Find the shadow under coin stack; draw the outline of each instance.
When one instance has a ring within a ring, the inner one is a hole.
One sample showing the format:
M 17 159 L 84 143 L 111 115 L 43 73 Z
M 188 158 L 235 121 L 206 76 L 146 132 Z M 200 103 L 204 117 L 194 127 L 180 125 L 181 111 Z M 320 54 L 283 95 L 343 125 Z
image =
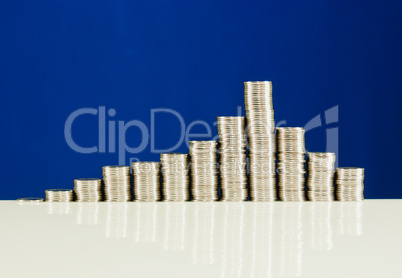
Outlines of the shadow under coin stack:
M 190 148 L 189 152 L 191 160 L 191 164 L 192 192 L 193 201 L 216 201 L 218 198 L 218 188 L 217 165 L 217 141 L 190 141 Z
M 148 202 L 159 201 L 160 199 L 160 162 L 132 162 L 134 194 L 136 201 Z
M 172 202 L 187 201 L 189 198 L 189 187 L 188 164 L 188 155 L 180 153 L 166 153 L 160 155 L 161 164 L 162 168 L 163 186 L 163 193 L 165 201 L 174 201 Z
M 245 201 L 248 197 L 247 186 L 246 163 L 246 136 L 244 131 L 245 125 L 245 121 L 244 117 L 218 117 L 219 149 L 219 153 L 220 157 L 219 161 L 221 184 L 221 201 Z
M 102 183 L 101 179 L 93 178 L 85 178 L 81 179 L 75 179 L 74 182 L 74 191 L 76 195 L 76 201 L 81 202 L 97 202 L 102 201 L 103 196 L 102 191 Z
M 310 201 L 334 201 L 334 178 L 335 166 L 334 166 L 336 157 L 335 153 L 321 152 L 307 152 L 308 161 L 307 196 Z
M 281 127 L 277 129 L 278 162 L 277 166 L 278 170 L 278 177 L 279 197 L 281 201 L 305 201 L 305 156 L 304 129 L 300 127 Z
M 364 168 L 346 167 L 340 167 L 336 169 L 336 183 L 337 201 L 360 201 L 364 200 Z
M 276 146 L 274 114 L 272 99 L 272 83 L 268 81 L 263 81 L 259 82 L 244 82 L 245 105 L 247 121 L 247 127 L 249 150 L 249 160 L 250 172 L 249 176 L 250 184 L 250 196 L 252 201 L 275 201 L 277 197 L 276 192 L 276 181 L 275 160 Z
M 72 202 L 74 197 L 73 196 L 73 190 L 69 189 L 48 189 L 50 190 L 45 190 L 46 200 L 48 202 Z
M 130 166 L 105 166 L 103 168 L 104 191 L 105 195 L 105 201 L 114 202 L 121 202 L 130 201 L 132 198 L 131 190 L 130 171 Z

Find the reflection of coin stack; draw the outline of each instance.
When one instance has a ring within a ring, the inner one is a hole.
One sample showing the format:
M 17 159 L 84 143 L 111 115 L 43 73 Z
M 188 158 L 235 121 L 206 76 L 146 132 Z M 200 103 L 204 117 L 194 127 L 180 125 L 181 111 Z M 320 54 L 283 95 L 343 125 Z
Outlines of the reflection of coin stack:
M 250 192 L 251 200 L 256 201 L 272 201 L 276 200 L 276 182 L 275 161 L 276 145 L 275 130 L 274 113 L 272 101 L 272 83 L 268 81 L 260 82 L 245 82 L 245 104 L 247 120 L 247 126 L 249 149 L 249 157 L 250 173 L 249 177 L 250 183 Z
M 243 255 L 244 249 L 243 243 L 244 223 L 244 204 L 241 202 L 237 203 L 225 203 L 224 218 L 223 244 L 223 248 L 222 277 L 224 278 L 243 277 L 244 273 L 243 272 L 244 259 Z
M 46 199 L 47 202 L 69 202 L 73 201 L 73 190 L 69 189 L 50 189 L 45 191 Z
M 281 256 L 281 266 L 280 277 L 300 277 L 302 273 L 303 242 L 302 217 L 302 203 L 293 202 L 283 204 L 283 213 L 281 216 L 282 221 Z
M 150 243 L 151 242 L 156 242 L 157 222 L 157 203 L 138 203 L 137 208 L 137 214 L 134 219 L 135 223 L 135 241 L 138 242 Z
M 363 196 L 364 186 L 364 168 L 346 167 L 340 167 L 336 169 L 337 201 L 360 201 L 364 200 L 364 194 Z
M 273 228 L 274 204 L 261 202 L 254 205 L 253 219 L 252 230 L 253 228 L 252 245 L 252 262 L 251 266 L 252 268 L 250 277 L 272 277 L 273 257 Z
M 340 206 L 339 233 L 342 235 L 357 236 L 362 236 L 362 208 L 363 202 L 341 202 Z
M 160 199 L 160 162 L 132 162 L 134 194 L 136 201 L 142 201 L 146 202 L 159 201 Z
M 99 204 L 97 203 L 79 203 L 79 205 L 77 215 L 77 224 L 80 225 L 95 225 L 99 223 Z
M 46 205 L 48 205 L 48 214 L 57 215 L 63 215 L 70 214 L 72 211 L 72 209 L 70 205 L 70 202 L 50 202 Z
M 281 201 L 305 201 L 305 190 L 304 186 L 305 180 L 305 158 L 304 129 L 299 127 L 281 127 L 277 129 L 278 165 L 277 163 L 278 173 L 278 177 L 279 197 Z
M 246 139 L 244 131 L 245 125 L 244 117 L 218 117 L 219 148 L 220 160 L 219 159 L 220 167 L 221 189 L 222 194 L 221 201 L 242 201 L 246 200 L 248 196 L 247 189 L 246 160 Z
M 161 165 L 162 165 L 163 185 L 163 193 L 165 201 L 187 201 L 189 198 L 189 187 L 188 164 L 188 155 L 180 153 L 166 153 L 160 155 Z
M 185 250 L 185 239 L 186 217 L 186 205 L 179 203 L 166 203 L 165 214 L 166 212 L 165 226 L 164 250 Z
M 312 223 L 311 237 L 312 249 L 323 250 L 331 250 L 333 245 L 332 233 L 331 220 L 331 212 L 332 202 L 314 202 L 311 207 L 311 225 Z
M 129 201 L 132 199 L 131 192 L 130 169 L 128 166 L 104 166 L 103 169 L 104 188 L 105 194 L 105 201 L 120 202 L 125 201 Z
M 334 186 L 333 182 L 334 178 L 335 162 L 335 154 L 326 152 L 308 152 L 308 161 L 307 196 L 310 201 L 334 201 Z
M 100 179 L 94 178 L 86 178 L 82 179 L 75 179 L 74 182 L 74 191 L 76 195 L 76 201 L 79 202 L 97 202 L 101 201 L 103 197 L 102 192 L 102 182 Z
M 217 165 L 217 141 L 190 141 L 190 149 L 189 153 L 191 158 L 191 164 L 192 192 L 193 201 L 216 201 L 218 198 L 218 188 Z
M 107 213 L 106 227 L 105 238 L 126 238 L 128 234 L 127 230 L 128 214 L 128 206 L 126 202 L 122 203 L 114 202 L 108 204 Z
M 194 216 L 195 223 L 195 235 L 194 240 L 193 259 L 193 263 L 198 264 L 212 264 L 214 261 L 214 222 L 215 218 L 214 211 L 214 204 L 202 203 L 197 203 L 195 209 L 195 218 Z

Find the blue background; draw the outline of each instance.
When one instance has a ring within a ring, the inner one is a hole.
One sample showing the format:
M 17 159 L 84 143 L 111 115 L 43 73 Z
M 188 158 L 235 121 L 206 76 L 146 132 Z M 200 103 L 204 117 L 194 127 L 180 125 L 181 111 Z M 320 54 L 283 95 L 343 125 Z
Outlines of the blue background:
M 101 0 L 22 1 L 2 0 L 0 8 L 0 79 L 2 132 L 0 139 L 2 149 L 0 199 L 14 199 L 20 197 L 43 196 L 46 188 L 73 188 L 73 178 L 88 177 L 101 177 L 101 166 L 118 163 L 118 153 L 79 154 L 70 149 L 64 138 L 64 123 L 72 112 L 82 107 L 116 109 L 117 115 L 106 120 L 124 121 L 139 120 L 150 126 L 150 109 L 165 107 L 177 110 L 188 124 L 195 120 L 204 120 L 212 125 L 220 115 L 236 115 L 238 106 L 243 106 L 243 80 L 273 80 L 275 121 L 286 120 L 288 126 L 304 126 L 309 120 L 339 104 L 339 122 L 330 124 L 339 128 L 339 166 L 360 166 L 366 168 L 365 198 L 402 198 L 401 157 L 402 29 L 402 1 L 339 0 L 335 1 L 215 1 L 142 0 L 138 1 Z M 171 147 L 177 141 L 180 128 L 176 118 L 168 114 L 157 117 L 155 129 L 156 148 Z M 79 118 L 73 125 L 73 139 L 82 146 L 96 146 L 98 139 L 97 116 L 86 115 Z M 309 151 L 324 151 L 326 126 L 306 133 L 306 145 Z M 152 154 L 149 146 L 137 155 L 127 154 L 127 166 L 131 156 L 144 160 L 159 160 L 159 154 Z M 127 142 L 132 146 L 139 145 L 139 131 L 133 127 L 127 133 Z M 178 150 L 188 152 L 184 142 Z M 205 132 L 202 126 L 192 132 Z

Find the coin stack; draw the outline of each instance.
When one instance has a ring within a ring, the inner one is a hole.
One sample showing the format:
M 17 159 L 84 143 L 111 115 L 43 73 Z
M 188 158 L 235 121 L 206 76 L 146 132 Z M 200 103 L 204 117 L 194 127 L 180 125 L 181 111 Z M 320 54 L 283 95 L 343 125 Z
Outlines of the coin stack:
M 278 190 L 280 201 L 305 201 L 305 190 L 304 186 L 305 180 L 305 156 L 304 129 L 300 127 L 281 127 L 277 129 L 278 164 L 277 162 L 278 174 Z
M 191 160 L 192 195 L 193 201 L 216 201 L 218 198 L 218 188 L 217 165 L 217 141 L 190 141 L 190 148 L 189 152 Z
M 165 201 L 187 201 L 189 198 L 189 187 L 188 164 L 188 155 L 181 153 L 166 153 L 160 155 L 161 164 L 162 168 L 163 184 L 163 193 Z
M 336 191 L 337 195 L 337 201 L 361 201 L 365 199 L 363 194 L 364 188 L 364 168 L 346 167 L 340 167 L 336 169 L 336 183 L 337 187 Z
M 105 197 L 105 201 L 114 202 L 119 202 L 130 201 L 132 198 L 131 190 L 130 171 L 130 166 L 103 166 L 103 174 Z
M 258 81 L 256 82 L 244 82 L 245 89 L 244 92 L 247 122 L 247 126 L 250 174 L 249 173 L 250 187 L 250 192 L 251 200 L 256 201 L 275 201 L 277 197 L 276 192 L 276 183 L 275 160 L 276 146 L 275 130 L 274 113 L 272 99 L 272 83 L 269 81 Z
M 335 166 L 334 166 L 336 157 L 334 153 L 324 152 L 307 152 L 308 159 L 308 163 L 307 194 L 309 201 L 334 201 L 334 178 Z
M 73 201 L 73 190 L 69 189 L 48 189 L 50 190 L 45 190 L 46 200 L 46 201 L 51 202 L 69 202 Z
M 244 117 L 218 117 L 217 119 L 219 138 L 219 151 L 220 157 L 219 161 L 220 167 L 221 189 L 221 201 L 242 201 L 246 200 L 248 196 L 247 187 L 246 160 L 246 136 L 244 131 L 245 125 L 245 121 Z
M 103 196 L 102 191 L 102 183 L 101 179 L 93 178 L 85 178 L 81 179 L 75 179 L 74 182 L 74 191 L 76 195 L 76 201 L 81 202 L 97 202 L 102 201 Z
M 44 202 L 44 199 L 42 198 L 33 197 L 29 197 L 27 198 L 20 198 L 16 200 L 19 204 L 35 204 Z
M 150 202 L 160 200 L 160 162 L 132 162 L 133 177 L 134 193 L 136 201 Z

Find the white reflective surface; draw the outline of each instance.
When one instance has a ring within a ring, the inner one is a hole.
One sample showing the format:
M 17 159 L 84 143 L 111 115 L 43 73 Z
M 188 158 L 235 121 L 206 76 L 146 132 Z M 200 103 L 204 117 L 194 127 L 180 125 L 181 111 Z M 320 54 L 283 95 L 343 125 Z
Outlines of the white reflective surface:
M 360 203 L 349 202 L 317 203 L 308 202 L 298 203 L 285 202 L 265 203 L 110 203 L 65 203 L 19 204 L 13 201 L 0 202 L 0 256 L 2 277 L 225 277 L 229 278 L 238 277 L 401 277 L 402 247 L 402 200 L 366 200 Z

